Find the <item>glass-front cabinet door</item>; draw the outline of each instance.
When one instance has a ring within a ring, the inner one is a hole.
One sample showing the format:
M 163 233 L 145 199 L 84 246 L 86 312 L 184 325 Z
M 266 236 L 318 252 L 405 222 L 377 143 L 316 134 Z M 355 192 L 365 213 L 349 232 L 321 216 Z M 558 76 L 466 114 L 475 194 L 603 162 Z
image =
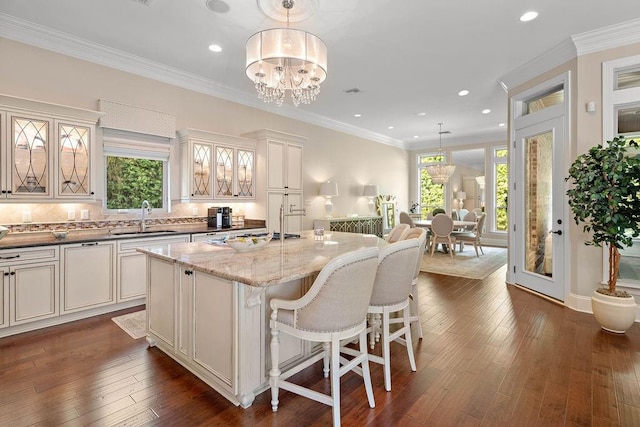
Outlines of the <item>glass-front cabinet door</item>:
M 193 143 L 192 148 L 192 171 L 193 169 L 192 182 L 191 197 L 195 199 L 212 199 L 211 171 L 212 155 L 213 146 L 211 144 Z
M 230 198 L 234 196 L 234 156 L 234 149 L 228 147 L 216 146 L 216 168 L 215 191 L 215 198 Z
M 11 163 L 12 171 L 10 175 L 10 193 L 12 197 L 45 198 L 52 197 L 50 173 L 51 156 L 50 151 L 50 138 L 51 120 L 15 116 L 11 116 Z
M 255 198 L 254 173 L 254 164 L 255 152 L 252 150 L 237 149 L 237 154 L 237 196 L 240 198 Z
M 58 123 L 58 158 L 57 195 L 61 197 L 81 197 L 85 198 L 92 195 L 90 177 L 91 163 L 90 158 L 91 128 L 84 126 L 69 124 Z

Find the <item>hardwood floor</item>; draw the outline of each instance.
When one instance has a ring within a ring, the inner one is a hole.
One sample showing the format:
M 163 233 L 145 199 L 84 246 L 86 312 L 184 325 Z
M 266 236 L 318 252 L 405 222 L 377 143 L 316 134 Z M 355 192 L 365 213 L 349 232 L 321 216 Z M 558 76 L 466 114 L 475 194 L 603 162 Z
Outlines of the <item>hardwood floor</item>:
M 640 426 L 640 325 L 636 324 L 625 336 L 602 332 L 590 314 L 579 313 L 504 284 L 504 267 L 483 281 L 422 273 L 420 284 L 424 340 L 414 342 L 418 371 L 410 372 L 405 349 L 395 343 L 392 348 L 392 392 L 385 392 L 381 365 L 371 364 L 376 408 L 369 409 L 361 378 L 350 372 L 342 378 L 342 424 L 347 426 L 376 425 L 430 426 L 435 425 L 607 425 Z M 148 349 L 144 339 L 133 340 L 109 319 L 123 311 L 0 340 L 0 426 L 52 425 L 206 425 L 275 426 L 330 425 L 332 408 L 281 390 L 279 412 L 271 412 L 269 391 L 260 394 L 249 409 L 237 408 L 156 349 Z M 316 365 L 294 377 L 302 384 L 328 392 L 329 383 L 322 378 L 321 366 Z

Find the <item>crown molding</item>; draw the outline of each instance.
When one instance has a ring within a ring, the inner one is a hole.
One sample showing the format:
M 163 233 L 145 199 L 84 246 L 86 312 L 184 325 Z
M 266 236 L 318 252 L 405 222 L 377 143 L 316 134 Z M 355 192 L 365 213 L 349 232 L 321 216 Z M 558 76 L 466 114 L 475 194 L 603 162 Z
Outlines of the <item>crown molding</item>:
M 571 39 L 567 39 L 548 51 L 538 56 L 516 68 L 499 78 L 498 82 L 506 92 L 542 74 L 575 58 L 576 56 L 576 49 Z
M 571 37 L 572 40 L 576 47 L 577 52 L 577 56 L 580 56 L 625 45 L 640 42 L 640 18 L 636 19 L 617 24 L 612 25 L 591 31 L 578 34 Z
M 392 138 L 287 105 L 279 107 L 262 102 L 254 94 L 236 90 L 209 79 L 114 49 L 69 35 L 37 24 L 0 13 L 0 36 L 9 39 L 115 69 L 233 102 L 271 113 L 349 134 L 376 142 L 405 149 L 403 142 Z

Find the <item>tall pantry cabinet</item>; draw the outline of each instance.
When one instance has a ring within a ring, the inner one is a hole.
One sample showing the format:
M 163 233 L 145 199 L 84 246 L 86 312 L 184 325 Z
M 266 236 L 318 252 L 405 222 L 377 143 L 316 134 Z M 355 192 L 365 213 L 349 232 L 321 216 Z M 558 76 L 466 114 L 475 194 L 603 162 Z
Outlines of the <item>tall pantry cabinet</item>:
M 286 204 L 284 211 L 288 213 L 291 209 L 304 209 L 303 184 L 303 144 L 309 138 L 267 129 L 261 130 L 242 135 L 243 137 L 257 140 L 257 158 L 266 163 L 263 169 L 265 173 L 260 175 L 262 179 L 258 182 L 260 201 L 265 204 L 267 227 L 268 231 L 279 231 L 280 227 L 279 215 L 281 205 Z M 285 232 L 290 233 L 299 233 L 303 228 L 303 216 L 286 216 L 285 221 Z

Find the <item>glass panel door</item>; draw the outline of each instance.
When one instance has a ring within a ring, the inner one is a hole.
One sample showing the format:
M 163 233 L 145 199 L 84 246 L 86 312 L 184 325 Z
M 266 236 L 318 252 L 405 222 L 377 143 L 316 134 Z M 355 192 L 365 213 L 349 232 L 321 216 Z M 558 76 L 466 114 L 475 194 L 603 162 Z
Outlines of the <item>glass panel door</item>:
M 254 153 L 253 151 L 243 150 L 238 149 L 237 152 L 237 169 L 238 197 L 253 197 L 254 195 L 253 177 Z
M 515 273 L 516 283 L 533 290 L 562 301 L 564 300 L 564 259 L 563 255 L 564 241 L 562 218 L 563 218 L 563 204 L 564 178 L 560 160 L 563 143 L 563 121 L 561 117 L 526 127 L 516 132 L 516 153 L 518 165 L 515 184 L 516 206 L 523 208 L 518 209 L 515 231 L 516 253 Z
M 193 143 L 193 180 L 192 197 L 211 198 L 210 178 L 211 178 L 210 172 L 212 153 L 212 145 Z
M 33 195 L 50 196 L 50 191 L 48 179 L 49 171 L 49 121 L 12 117 L 13 153 L 12 191 L 14 195 Z
M 89 150 L 90 130 L 88 127 L 59 124 L 59 162 L 58 171 L 59 175 L 58 190 L 58 195 L 81 195 L 85 196 L 90 194 L 90 155 Z
M 215 197 L 226 198 L 233 197 L 233 191 L 234 155 L 234 151 L 232 148 L 222 147 L 216 147 L 216 182 Z

